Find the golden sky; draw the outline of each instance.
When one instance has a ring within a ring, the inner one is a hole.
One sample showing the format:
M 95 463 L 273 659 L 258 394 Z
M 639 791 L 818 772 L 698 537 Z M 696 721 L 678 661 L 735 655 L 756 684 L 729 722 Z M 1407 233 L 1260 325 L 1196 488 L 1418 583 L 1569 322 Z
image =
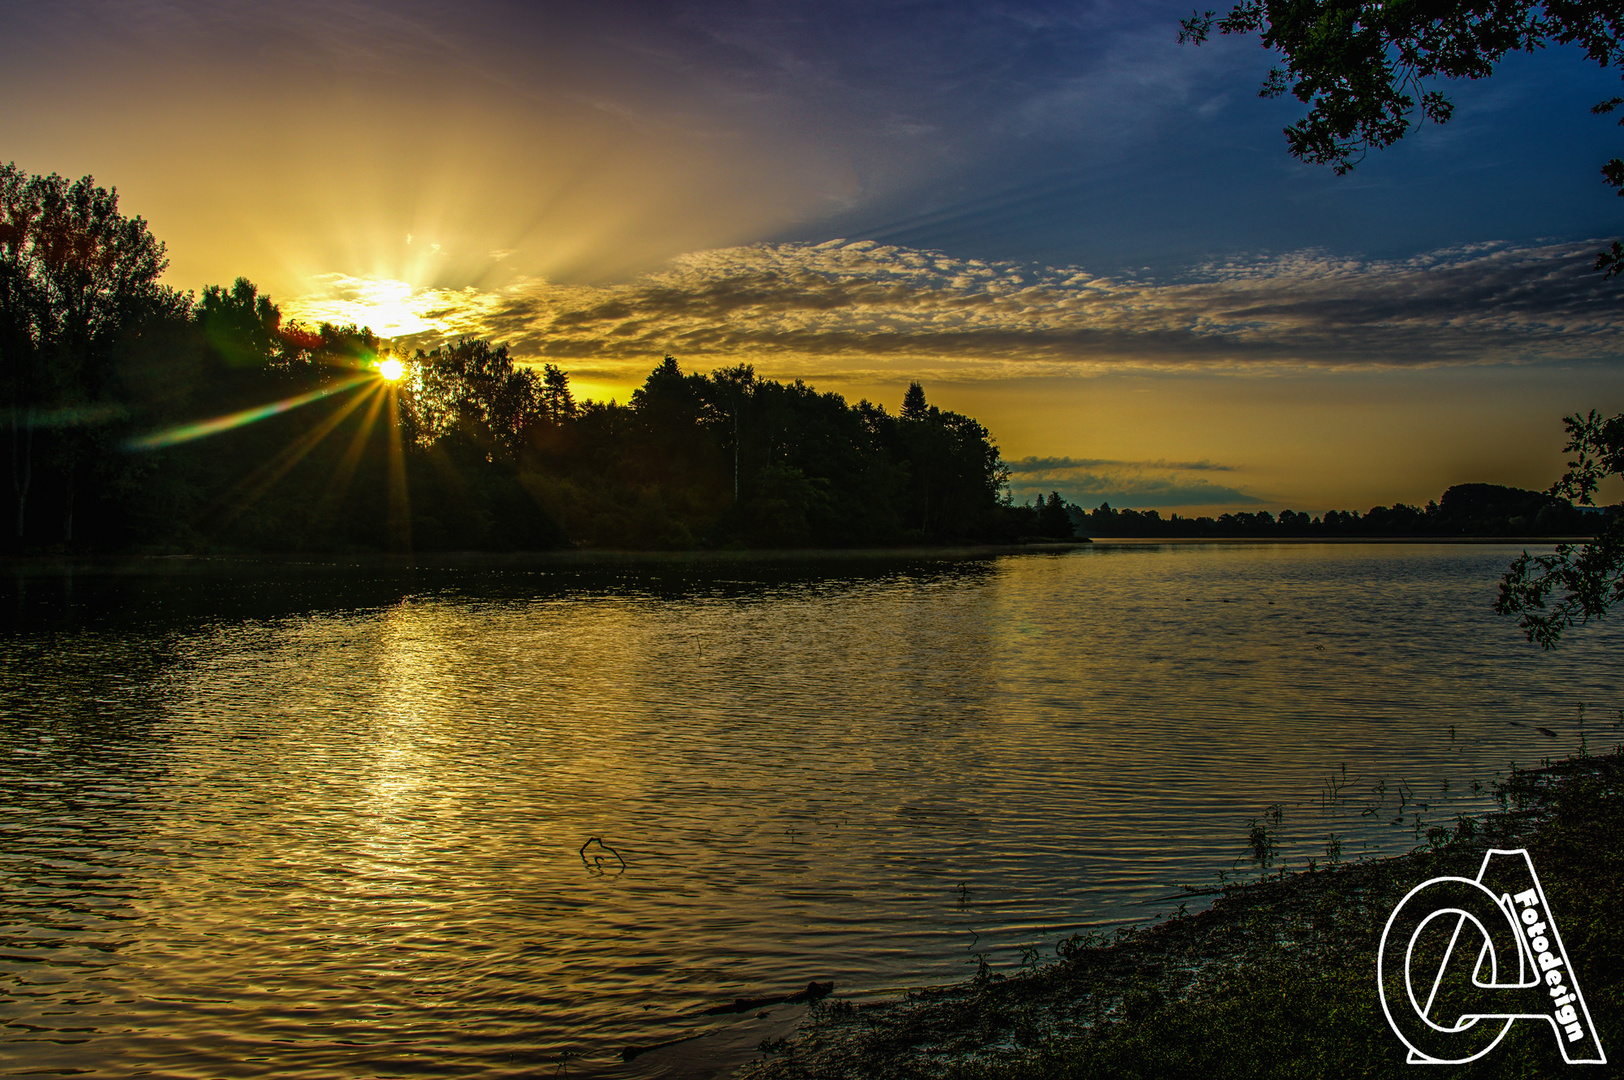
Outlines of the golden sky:
M 409 347 L 472 334 L 508 343 L 517 357 L 570 370 L 579 395 L 623 399 L 668 352 L 693 371 L 751 362 L 760 373 L 897 406 L 909 380 L 922 380 L 931 402 L 981 418 L 1013 465 L 1016 495 L 1053 487 L 1079 502 L 1185 510 L 1358 508 L 1436 498 L 1450 482 L 1483 481 L 1545 488 L 1563 469 L 1561 415 L 1591 408 L 1624 412 L 1620 288 L 1587 268 L 1624 219 L 1596 171 L 1618 129 L 1587 111 L 1617 83 L 1565 54 L 1516 59 L 1489 81 L 1455 89 L 1457 118 L 1370 158 L 1344 179 L 1289 159 L 1279 132 L 1294 106 L 1253 96 L 1268 58 L 1253 42 L 1177 47 L 1178 5 L 991 3 L 971 10 L 832 4 L 214 3 L 0 3 L 0 157 L 31 171 L 96 176 L 168 244 L 171 284 L 193 290 L 246 275 L 298 319 L 363 323 Z

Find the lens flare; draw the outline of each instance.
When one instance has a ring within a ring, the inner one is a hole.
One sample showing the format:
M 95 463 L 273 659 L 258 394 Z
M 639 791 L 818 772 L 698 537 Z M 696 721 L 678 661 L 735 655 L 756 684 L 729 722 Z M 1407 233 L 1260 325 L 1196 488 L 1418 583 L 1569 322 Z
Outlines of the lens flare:
M 258 407 L 211 419 L 178 426 L 127 440 L 124 445 L 127 450 L 153 450 L 209 436 L 246 425 L 326 397 L 332 394 L 355 386 L 364 381 L 364 377 L 356 377 L 337 382 L 310 392 Z
M 395 382 L 400 380 L 405 372 L 404 366 L 400 360 L 391 357 L 383 360 L 378 364 L 378 373 L 380 377 L 389 382 Z

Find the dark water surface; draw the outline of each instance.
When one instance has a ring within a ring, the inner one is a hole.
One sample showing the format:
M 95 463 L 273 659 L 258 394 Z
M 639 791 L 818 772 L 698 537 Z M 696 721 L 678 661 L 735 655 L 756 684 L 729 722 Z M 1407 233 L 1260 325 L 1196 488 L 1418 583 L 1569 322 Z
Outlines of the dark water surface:
M 1250 821 L 1282 802 L 1281 851 L 1289 866 L 1324 859 L 1333 833 L 1347 856 L 1410 850 L 1430 826 L 1489 805 L 1473 782 L 1579 748 L 1578 703 L 1592 751 L 1618 742 L 1623 627 L 1602 624 L 1543 655 L 1488 609 L 1513 548 L 1439 545 L 1100 545 L 1089 551 L 976 560 L 390 570 L 376 566 L 146 564 L 128 569 L 10 568 L 0 594 L 0 1074 L 193 1077 L 554 1076 L 700 1075 L 795 1021 L 791 1006 L 731 1018 L 699 1015 L 720 1000 L 788 993 L 817 978 L 852 996 L 971 976 L 979 955 L 1004 970 L 1073 931 L 1153 918 L 1177 907 L 1177 885 L 1257 872 L 1244 845 Z M 623 1065 L 621 1049 L 720 1032 Z

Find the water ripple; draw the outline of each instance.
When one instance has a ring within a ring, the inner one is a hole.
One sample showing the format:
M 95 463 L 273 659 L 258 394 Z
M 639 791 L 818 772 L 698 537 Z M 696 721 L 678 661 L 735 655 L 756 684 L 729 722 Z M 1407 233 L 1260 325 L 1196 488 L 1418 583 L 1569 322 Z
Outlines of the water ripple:
M 0 644 L 0 1073 L 304 1077 L 534 1075 L 569 1061 L 572 1075 L 659 1076 L 679 1067 L 654 1055 L 621 1065 L 617 1051 L 726 1026 L 700 1012 L 715 1001 L 788 992 L 817 977 L 856 994 L 971 975 L 979 957 L 1012 968 L 1028 945 L 1171 912 L 1179 885 L 1256 872 L 1245 836 L 1270 804 L 1283 804 L 1278 856 L 1298 867 L 1340 839 L 1343 855 L 1409 850 L 1430 826 L 1485 807 L 1482 784 L 1510 765 L 1617 741 L 1620 631 L 1604 625 L 1543 656 L 1486 610 L 1511 549 L 1401 545 L 1101 547 L 1069 556 L 801 568 L 731 566 L 392 574 L 304 570 L 18 577 Z

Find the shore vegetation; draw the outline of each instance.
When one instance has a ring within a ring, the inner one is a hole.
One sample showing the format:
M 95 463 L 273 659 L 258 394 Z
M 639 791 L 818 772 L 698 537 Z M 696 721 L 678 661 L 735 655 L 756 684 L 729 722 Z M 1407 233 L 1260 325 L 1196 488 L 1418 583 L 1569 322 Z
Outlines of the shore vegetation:
M 751 1080 L 877 1077 L 977 1080 L 1235 1080 L 1413 1076 L 1406 1049 L 1386 1023 L 1377 994 L 1377 948 L 1389 915 L 1410 889 L 1435 876 L 1475 877 L 1489 848 L 1526 848 L 1532 860 L 1605 1052 L 1616 1054 L 1624 1041 L 1624 855 L 1614 840 L 1624 826 L 1624 754 L 1617 751 L 1513 773 L 1494 787 L 1501 811 L 1430 828 L 1416 849 L 1400 857 L 1344 862 L 1328 849 L 1326 862 L 1288 872 L 1260 853 L 1258 880 L 1223 885 L 1210 909 L 1107 935 L 1075 936 L 1059 943 L 1054 960 L 1005 974 L 985 967 L 970 982 L 915 991 L 900 1000 L 856 1006 L 835 996 L 820 1003 L 798 1037 L 770 1046 L 743 1074 Z M 1452 1068 L 1449 1075 L 1498 1078 L 1551 1076 L 1567 1069 L 1549 1023 L 1524 1020 L 1481 1060 Z

